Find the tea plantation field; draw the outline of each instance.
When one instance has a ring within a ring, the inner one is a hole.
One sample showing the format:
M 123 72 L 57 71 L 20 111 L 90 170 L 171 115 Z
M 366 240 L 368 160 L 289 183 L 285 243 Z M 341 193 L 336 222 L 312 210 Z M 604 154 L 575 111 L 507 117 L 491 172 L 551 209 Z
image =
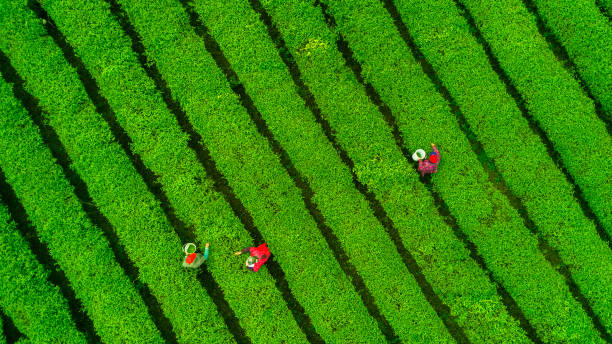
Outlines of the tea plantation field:
M 612 2 L 604 0 L 60 0 L 2 0 L 0 10 L 0 343 L 612 343 Z M 256 274 L 245 269 L 245 257 L 233 252 L 266 242 L 273 256 Z M 417 149 L 429 150 L 433 142 L 440 151 L 441 161 L 436 174 L 421 176 L 411 154 Z M 184 269 L 182 244 L 210 245 L 210 259 L 199 269 Z

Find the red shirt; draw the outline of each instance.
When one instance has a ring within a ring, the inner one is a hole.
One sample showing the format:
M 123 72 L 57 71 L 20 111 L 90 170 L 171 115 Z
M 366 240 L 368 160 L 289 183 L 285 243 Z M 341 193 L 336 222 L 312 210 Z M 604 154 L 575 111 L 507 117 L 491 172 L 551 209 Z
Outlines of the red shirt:
M 264 243 L 257 247 L 250 247 L 249 250 L 250 254 L 258 259 L 257 263 L 254 264 L 253 268 L 252 268 L 254 272 L 257 272 L 262 265 L 269 259 L 271 253 L 270 252 L 268 248 L 266 243 Z

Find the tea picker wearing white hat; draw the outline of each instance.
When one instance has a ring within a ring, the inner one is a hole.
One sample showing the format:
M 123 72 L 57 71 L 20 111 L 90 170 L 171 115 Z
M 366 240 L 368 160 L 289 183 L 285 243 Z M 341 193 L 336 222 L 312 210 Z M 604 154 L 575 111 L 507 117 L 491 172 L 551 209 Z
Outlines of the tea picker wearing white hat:
M 186 255 L 183 261 L 183 267 L 190 268 L 194 268 L 194 269 L 199 267 L 207 260 L 209 252 L 209 243 L 206 243 L 204 254 L 196 253 L 196 245 L 192 243 L 188 243 L 183 246 L 183 250 Z
M 437 173 L 437 169 L 440 162 L 440 153 L 435 145 L 431 142 L 431 146 L 434 151 L 429 154 L 429 159 L 425 160 L 425 151 L 421 149 L 417 150 L 413 155 L 413 160 L 418 161 L 418 170 L 423 177 L 426 174 L 430 174 Z

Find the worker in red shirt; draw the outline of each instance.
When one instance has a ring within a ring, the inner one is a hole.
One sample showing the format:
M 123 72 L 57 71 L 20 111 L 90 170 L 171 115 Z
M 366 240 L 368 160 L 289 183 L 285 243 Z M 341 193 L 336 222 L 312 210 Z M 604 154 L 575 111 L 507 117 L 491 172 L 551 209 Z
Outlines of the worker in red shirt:
M 247 258 L 246 265 L 248 269 L 256 273 L 262 265 L 268 260 L 271 254 L 268 248 L 266 242 L 257 247 L 247 247 L 242 250 L 235 253 L 235 255 L 238 255 L 249 252 L 250 254 L 249 258 Z
M 423 176 L 426 174 L 436 173 L 438 165 L 440 161 L 440 153 L 436 147 L 433 143 L 431 145 L 434 151 L 430 155 L 428 160 L 419 160 L 418 170 L 421 174 Z

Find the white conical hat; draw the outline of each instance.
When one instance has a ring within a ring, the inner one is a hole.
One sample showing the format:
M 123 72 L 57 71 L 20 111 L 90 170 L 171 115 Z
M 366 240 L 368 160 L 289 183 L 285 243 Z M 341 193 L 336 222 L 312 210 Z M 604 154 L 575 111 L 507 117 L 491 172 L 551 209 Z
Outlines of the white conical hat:
M 253 267 L 256 262 L 257 264 L 258 259 L 256 257 L 250 256 L 249 256 L 246 261 L 246 266 L 249 267 Z
M 184 253 L 188 255 L 188 254 L 193 253 L 195 252 L 197 248 L 195 244 L 191 243 L 187 243 L 183 245 L 183 249 Z M 190 253 L 190 250 L 194 250 L 192 251 Z
M 413 160 L 416 161 L 420 160 L 421 159 L 425 158 L 426 154 L 424 150 L 422 149 L 417 149 L 412 156 Z

